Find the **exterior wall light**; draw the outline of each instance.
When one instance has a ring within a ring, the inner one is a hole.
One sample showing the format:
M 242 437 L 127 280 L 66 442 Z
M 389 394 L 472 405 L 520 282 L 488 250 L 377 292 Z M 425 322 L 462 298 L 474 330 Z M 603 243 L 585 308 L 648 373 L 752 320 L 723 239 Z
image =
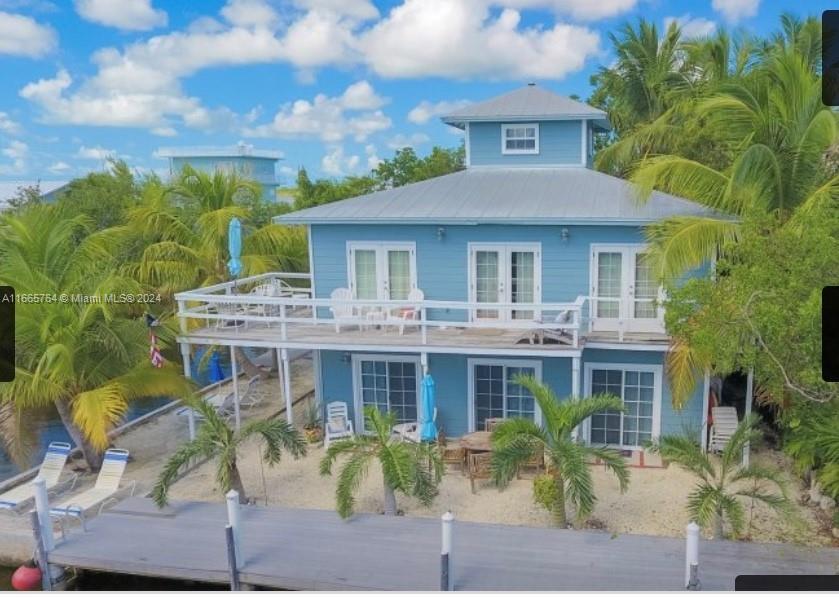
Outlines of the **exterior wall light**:
M 436 234 L 438 241 L 443 241 L 445 237 L 446 233 L 445 227 L 441 226 L 440 225 L 437 229 Z
M 565 227 L 563 227 L 560 232 L 560 236 L 561 240 L 563 243 L 567 243 L 569 239 L 570 235 L 569 229 Z

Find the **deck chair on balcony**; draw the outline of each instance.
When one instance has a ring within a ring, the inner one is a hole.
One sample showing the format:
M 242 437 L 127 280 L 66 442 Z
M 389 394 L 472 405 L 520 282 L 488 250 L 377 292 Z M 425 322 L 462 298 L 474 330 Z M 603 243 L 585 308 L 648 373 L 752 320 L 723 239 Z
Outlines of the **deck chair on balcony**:
M 330 311 L 335 322 L 336 333 L 340 333 L 341 326 L 349 324 L 358 324 L 355 309 L 352 303 L 352 294 L 350 290 L 346 288 L 338 288 L 333 290 L 330 296 Z
M 73 474 L 63 482 L 59 483 L 61 476 L 71 449 L 71 444 L 64 442 L 51 442 L 44 457 L 36 477 L 44 479 L 48 493 L 55 493 L 62 489 L 72 490 L 75 485 L 78 476 Z M 31 483 L 33 478 L 0 495 L 0 509 L 18 510 L 28 504 L 34 497 L 34 491 Z
M 739 424 L 735 407 L 712 407 L 712 423 L 710 431 L 710 435 L 709 450 L 713 452 L 722 452 L 737 428 Z
M 75 495 L 54 506 L 50 510 L 50 514 L 55 517 L 75 517 L 83 520 L 85 513 L 98 506 L 102 509 L 108 500 L 115 499 L 115 494 L 127 488 L 132 496 L 137 485 L 133 481 L 123 485 L 122 479 L 128 459 L 129 453 L 126 449 L 108 449 L 105 453 L 102 465 L 95 484 L 92 488 Z
M 405 306 L 401 306 L 393 309 L 388 316 L 389 323 L 394 324 L 399 326 L 399 334 L 403 336 L 405 326 L 420 319 L 421 313 L 421 304 L 424 300 L 424 294 L 422 290 L 415 288 L 410 290 Z
M 346 403 L 337 401 L 326 404 L 326 419 L 324 435 L 324 447 L 328 448 L 332 442 L 339 439 L 352 437 L 354 433 L 352 421 L 348 418 L 348 408 Z
M 563 310 L 558 312 L 556 316 L 552 318 L 548 318 L 547 322 L 540 318 L 536 320 L 544 326 L 531 335 L 531 344 L 545 344 L 546 342 L 567 345 L 573 345 L 573 334 L 563 326 L 573 322 L 573 314 L 572 310 Z

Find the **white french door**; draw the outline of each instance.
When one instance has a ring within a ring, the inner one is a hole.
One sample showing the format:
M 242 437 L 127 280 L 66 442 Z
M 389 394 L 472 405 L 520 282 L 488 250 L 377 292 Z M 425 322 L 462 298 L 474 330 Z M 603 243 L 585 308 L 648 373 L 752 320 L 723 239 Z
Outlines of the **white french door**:
M 469 247 L 469 270 L 470 274 L 469 287 L 470 302 L 485 303 L 533 304 L 541 302 L 541 252 L 539 244 L 489 244 L 471 243 Z M 495 320 L 534 319 L 534 310 L 521 310 L 513 308 L 479 308 L 472 311 L 472 320 Z
M 384 243 L 350 242 L 348 246 L 348 271 L 349 287 L 355 298 L 366 300 L 400 300 L 407 299 L 410 291 L 417 287 L 415 245 L 411 243 Z
M 592 328 L 596 331 L 614 331 L 620 329 L 631 332 L 663 332 L 663 311 L 657 303 L 659 296 L 659 289 L 645 255 L 645 246 L 639 245 L 602 244 L 592 246 L 591 287 L 592 300 L 591 305 Z

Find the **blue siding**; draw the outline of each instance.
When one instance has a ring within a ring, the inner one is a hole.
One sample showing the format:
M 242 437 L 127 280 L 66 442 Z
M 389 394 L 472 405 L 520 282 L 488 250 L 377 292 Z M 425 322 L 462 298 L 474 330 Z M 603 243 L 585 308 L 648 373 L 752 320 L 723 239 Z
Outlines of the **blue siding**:
M 539 122 L 539 154 L 503 154 L 501 143 L 502 125 L 507 123 L 496 122 L 488 123 L 473 122 L 469 124 L 470 162 L 472 166 L 513 166 L 580 165 L 582 160 L 581 151 L 581 120 Z

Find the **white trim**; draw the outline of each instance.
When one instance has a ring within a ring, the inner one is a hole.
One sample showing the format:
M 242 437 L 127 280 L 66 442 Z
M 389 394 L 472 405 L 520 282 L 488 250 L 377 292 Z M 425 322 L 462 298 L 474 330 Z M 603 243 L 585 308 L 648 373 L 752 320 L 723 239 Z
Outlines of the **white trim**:
M 652 424 L 651 436 L 654 441 L 659 438 L 661 430 L 661 416 L 663 385 L 663 367 L 660 365 L 621 363 L 590 362 L 585 364 L 584 373 L 584 396 L 589 397 L 592 393 L 592 370 L 620 370 L 624 372 L 629 371 L 653 373 L 654 379 Z M 589 417 L 584 424 L 584 437 L 587 443 L 590 442 L 591 428 L 591 422 Z M 619 445 L 608 445 L 623 449 L 639 450 L 644 447 L 633 445 L 624 445 L 622 437 Z
M 362 433 L 366 433 L 364 426 L 363 403 L 361 393 L 361 361 L 376 361 L 410 363 L 415 363 L 416 393 L 416 400 L 417 414 L 419 414 L 421 409 L 421 399 L 420 395 L 421 389 L 422 368 L 420 356 L 381 354 L 365 354 L 354 353 L 351 357 L 353 382 L 353 400 L 355 420 L 355 429 Z
M 586 340 L 585 347 L 589 349 L 626 350 L 637 351 L 665 352 L 669 349 L 669 344 L 658 343 L 657 341 L 653 341 L 649 344 L 639 343 L 622 343 L 618 342 L 590 341 Z
M 319 409 L 323 409 L 323 380 L 321 358 L 320 350 L 314 350 L 312 353 L 312 363 L 314 378 L 314 391 L 315 401 Z
M 534 299 L 532 303 L 537 304 L 542 303 L 542 242 L 468 242 L 467 247 L 467 294 L 469 303 L 477 303 L 476 270 L 475 255 L 476 251 L 497 251 L 499 255 L 499 279 L 504 288 L 499 290 L 499 297 L 497 303 L 513 303 L 507 300 L 507 294 L 511 288 L 510 255 L 513 251 L 525 252 L 529 251 L 535 254 L 534 267 Z M 511 321 L 513 309 L 499 310 L 497 321 Z M 470 321 L 477 321 L 476 310 L 469 310 Z M 483 318 L 489 320 L 492 318 Z
M 514 359 L 512 358 L 502 359 L 467 358 L 467 410 L 468 432 L 475 432 L 475 400 L 474 393 L 475 387 L 474 372 L 475 366 L 479 365 L 502 366 L 506 369 L 508 367 L 526 367 L 533 368 L 535 373 L 535 377 L 537 381 L 542 381 L 542 360 L 536 360 Z M 540 426 L 542 422 L 542 414 L 537 403 L 534 398 L 535 412 L 535 422 Z M 505 401 L 506 399 L 506 379 L 505 381 Z
M 587 120 L 581 120 L 581 156 L 580 165 L 586 168 L 587 164 Z
M 356 297 L 355 270 L 354 252 L 358 250 L 370 250 L 376 253 L 377 298 L 381 300 L 388 300 L 389 287 L 388 278 L 387 252 L 392 250 L 409 252 L 410 266 L 410 281 L 411 289 L 417 289 L 416 243 L 401 241 L 346 241 L 347 275 L 347 287 L 351 290 L 353 297 Z
M 701 427 L 702 431 L 702 436 L 700 440 L 701 448 L 703 452 L 707 452 L 708 446 L 708 435 L 709 431 L 708 426 L 708 416 L 710 396 L 710 372 L 706 369 L 704 374 L 703 383 L 702 412 L 701 419 L 702 423 Z
M 470 168 L 471 164 L 471 149 L 470 145 L 471 141 L 470 136 L 470 125 L 468 121 L 465 125 L 465 166 Z
M 307 223 L 306 227 L 307 231 L 308 252 L 310 281 L 310 289 L 312 298 L 316 298 L 315 290 L 314 265 L 314 252 L 312 236 L 312 225 Z
M 501 123 L 501 150 L 503 155 L 538 155 L 540 152 L 540 145 L 539 140 L 540 136 L 539 123 L 518 123 Z M 507 149 L 506 144 L 507 139 L 506 134 L 507 130 L 513 128 L 535 128 L 535 146 L 533 150 L 527 149 Z

